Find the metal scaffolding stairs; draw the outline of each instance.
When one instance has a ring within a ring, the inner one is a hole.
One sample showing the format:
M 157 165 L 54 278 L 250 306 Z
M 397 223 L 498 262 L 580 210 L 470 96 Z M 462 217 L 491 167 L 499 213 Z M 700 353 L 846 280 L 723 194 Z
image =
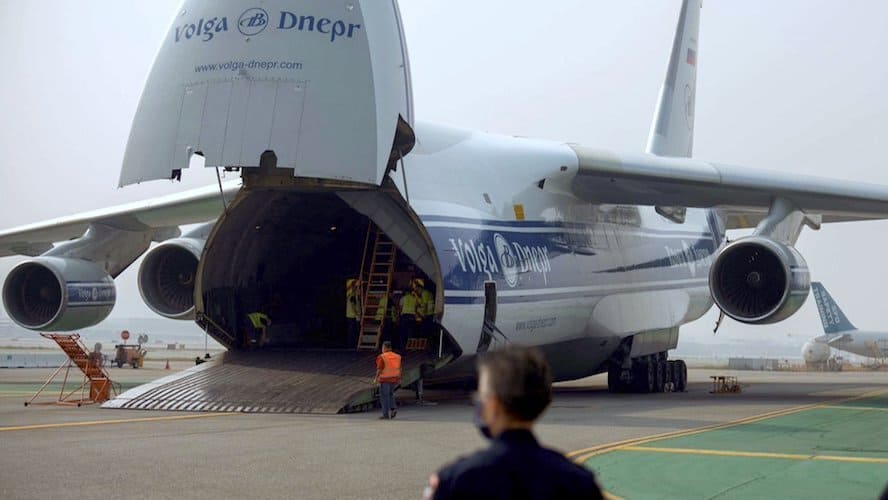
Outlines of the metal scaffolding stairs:
M 63 351 L 70 358 L 58 368 L 25 405 L 38 404 L 33 402 L 64 368 L 65 374 L 61 387 L 58 400 L 48 404 L 74 405 L 79 406 L 85 404 L 102 403 L 110 399 L 112 394 L 117 395 L 119 391 L 102 366 L 102 360 L 100 352 L 90 353 L 80 339 L 79 334 L 60 334 L 40 333 L 43 337 L 54 341 Z M 83 379 L 80 385 L 71 391 L 67 391 L 69 373 L 72 366 L 76 366 L 83 374 Z M 73 398 L 79 391 L 79 399 Z M 87 387 L 89 391 L 87 396 Z
M 361 289 L 362 307 L 360 313 L 360 326 L 357 350 L 378 350 L 384 329 L 389 326 L 387 311 L 382 311 L 381 317 L 377 319 L 379 309 L 387 307 L 388 297 L 390 297 L 397 252 L 396 246 L 385 234 L 382 230 L 371 222 L 368 230 L 362 262 L 361 277 Z M 369 263 L 365 265 L 369 248 L 371 233 L 373 233 L 372 251 Z

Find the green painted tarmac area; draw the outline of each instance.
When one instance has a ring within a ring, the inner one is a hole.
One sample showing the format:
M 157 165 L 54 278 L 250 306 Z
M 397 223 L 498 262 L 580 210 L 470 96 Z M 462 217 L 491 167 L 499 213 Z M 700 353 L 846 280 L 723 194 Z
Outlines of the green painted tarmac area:
M 876 499 L 888 482 L 888 394 L 876 397 L 820 407 L 750 423 L 678 437 L 656 440 L 634 446 L 620 447 L 588 459 L 585 464 L 595 471 L 602 485 L 608 492 L 626 499 L 667 498 L 810 498 Z

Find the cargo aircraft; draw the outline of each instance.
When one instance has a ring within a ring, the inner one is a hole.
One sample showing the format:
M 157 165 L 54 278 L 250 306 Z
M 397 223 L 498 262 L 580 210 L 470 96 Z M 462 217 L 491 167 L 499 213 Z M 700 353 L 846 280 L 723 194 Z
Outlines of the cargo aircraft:
M 413 378 L 448 380 L 472 376 L 474 356 L 505 343 L 537 345 L 550 358 L 557 381 L 607 372 L 611 391 L 657 392 L 686 386 L 686 366 L 667 355 L 677 344 L 680 327 L 701 317 L 715 304 L 728 317 L 747 324 L 770 324 L 789 318 L 804 304 L 810 288 L 809 267 L 794 245 L 804 226 L 817 230 L 824 223 L 888 218 L 888 187 L 769 171 L 692 159 L 701 0 L 683 1 L 645 153 L 623 153 L 597 147 L 499 135 L 426 123 L 414 116 L 409 58 L 396 0 L 268 0 L 263 2 L 185 0 L 161 46 L 135 113 L 118 185 L 181 177 L 194 157 L 202 158 L 206 168 L 240 172 L 239 181 L 0 231 L 0 256 L 17 254 L 33 257 L 11 270 L 1 292 L 8 315 L 20 326 L 37 331 L 75 331 L 101 322 L 115 305 L 115 277 L 147 251 L 139 270 L 139 289 L 146 304 L 162 317 L 195 321 L 246 369 L 273 357 L 278 370 L 324 358 L 316 374 L 345 377 L 351 368 L 335 356 L 369 355 L 395 327 L 379 302 L 418 276 L 434 294 L 433 333 L 404 347 L 421 367 Z M 360 277 L 363 312 L 356 346 L 330 337 L 346 331 L 345 282 Z M 265 345 L 254 345 L 244 315 L 266 307 L 273 321 Z M 728 243 L 725 231 L 750 228 L 751 234 Z M 235 407 L 181 404 L 181 409 L 252 408 L 247 402 Z M 220 385 L 240 383 L 242 376 L 229 376 Z M 198 225 L 183 235 L 179 226 Z

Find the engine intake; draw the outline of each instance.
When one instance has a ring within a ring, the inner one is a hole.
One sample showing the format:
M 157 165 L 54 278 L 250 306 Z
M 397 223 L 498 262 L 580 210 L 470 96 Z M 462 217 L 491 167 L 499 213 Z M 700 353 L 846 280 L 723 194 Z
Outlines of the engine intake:
M 3 286 L 2 297 L 5 308 L 11 319 L 20 326 L 33 330 L 44 330 L 67 331 L 93 326 L 106 318 L 113 308 L 116 300 L 116 289 L 113 279 L 100 267 L 90 261 L 53 257 L 39 257 L 22 263 L 11 270 Z
M 793 315 L 805 303 L 810 287 L 810 278 L 807 264 L 795 248 L 759 235 L 740 239 L 728 245 L 718 255 L 711 269 L 709 283 L 714 301 L 725 314 L 741 322 L 753 324 L 767 324 L 779 322 Z
M 196 271 L 205 241 L 201 239 L 187 238 L 178 238 L 163 243 L 147 253 L 139 269 L 138 283 L 141 296 L 148 307 L 161 316 L 173 319 L 192 319 L 194 315 L 194 291 Z

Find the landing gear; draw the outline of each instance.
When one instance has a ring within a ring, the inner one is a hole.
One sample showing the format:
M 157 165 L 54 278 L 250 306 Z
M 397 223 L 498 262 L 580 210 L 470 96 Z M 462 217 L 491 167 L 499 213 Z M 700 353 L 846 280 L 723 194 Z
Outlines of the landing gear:
M 687 389 L 687 367 L 686 363 L 682 360 L 675 360 L 675 391 L 680 392 L 685 392 Z
M 684 392 L 687 388 L 687 366 L 683 360 L 666 361 L 666 353 L 659 354 L 633 359 L 629 369 L 615 363 L 608 368 L 608 390 L 613 393 L 632 392 L 639 393 Z
M 650 393 L 655 391 L 656 385 L 656 366 L 654 363 L 646 362 L 633 363 L 634 392 L 643 393 Z
M 608 390 L 612 393 L 618 393 L 625 392 L 627 386 L 621 381 L 622 367 L 615 365 L 610 365 L 608 369 Z
M 667 382 L 667 370 L 668 362 L 664 360 L 657 360 L 652 362 L 655 373 L 655 379 L 654 390 L 651 392 L 664 392 Z

